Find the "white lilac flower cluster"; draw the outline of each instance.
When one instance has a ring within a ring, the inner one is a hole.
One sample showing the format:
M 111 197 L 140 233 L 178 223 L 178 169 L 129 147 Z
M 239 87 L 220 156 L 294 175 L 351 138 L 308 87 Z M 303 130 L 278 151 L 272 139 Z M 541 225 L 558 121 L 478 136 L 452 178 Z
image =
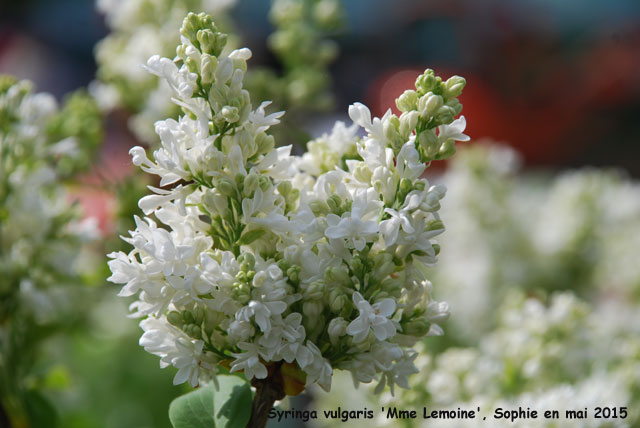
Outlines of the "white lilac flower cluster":
M 638 421 L 638 416 L 631 411 L 626 419 L 599 420 L 591 413 L 588 420 L 564 421 L 565 410 L 601 407 L 627 407 L 640 398 L 640 391 L 637 387 L 640 377 L 640 319 L 635 308 L 627 305 L 609 304 L 596 309 L 568 292 L 553 295 L 548 306 L 533 298 L 527 298 L 520 292 L 509 293 L 498 312 L 499 321 L 496 329 L 486 337 L 477 348 L 451 348 L 433 359 L 425 356 L 416 361 L 421 373 L 410 380 L 411 390 L 401 393 L 397 399 L 407 406 L 420 406 L 426 401 L 439 408 L 467 408 L 479 406 L 485 409 L 516 409 L 521 406 L 539 410 L 558 410 L 562 416 L 564 426 L 603 426 L 630 427 Z M 528 426 L 541 427 L 556 426 L 558 421 L 540 419 L 527 421 Z M 499 426 L 512 426 L 511 421 L 497 421 Z M 482 421 L 478 421 L 471 426 L 481 425 Z M 451 420 L 449 426 L 457 426 Z
M 361 396 L 362 406 L 381 405 L 420 410 L 427 402 L 431 409 L 451 410 L 481 408 L 480 418 L 464 421 L 465 426 L 484 426 L 482 415 L 491 418 L 493 426 L 515 426 L 511 420 L 495 420 L 492 412 L 498 408 L 507 409 L 530 408 L 538 411 L 539 419 L 526 419 L 526 426 L 539 427 L 558 427 L 558 421 L 541 417 L 544 410 L 559 410 L 562 426 L 581 427 L 625 427 L 636 426 L 638 415 L 632 412 L 630 406 L 640 398 L 639 382 L 640 378 L 640 325 L 637 308 L 629 305 L 609 304 L 595 308 L 568 292 L 554 294 L 547 305 L 518 291 L 505 296 L 504 303 L 497 309 L 498 323 L 495 329 L 483 338 L 478 347 L 457 348 L 453 347 L 435 356 L 422 352 L 414 362 L 420 373 L 410 378 L 409 389 L 400 391 L 394 398 L 389 393 L 376 398 L 369 393 Z M 627 417 L 606 420 L 594 418 L 594 407 L 625 407 L 629 408 Z M 379 426 L 426 426 L 424 419 L 390 421 L 382 413 L 376 422 Z M 321 409 L 336 405 L 346 398 L 343 394 L 318 395 Z M 565 420 L 565 411 L 586 408 L 590 410 L 589 419 Z M 460 419 L 439 420 L 438 426 L 460 426 Z
M 191 10 L 201 10 L 215 15 L 219 21 L 227 21 L 226 12 L 235 4 L 235 0 L 97 0 L 97 8 L 104 16 L 111 33 L 97 44 L 95 50 L 96 61 L 98 65 L 97 80 L 91 84 L 90 89 L 104 110 L 110 110 L 117 107 L 124 108 L 137 114 L 131 117 L 130 126 L 137 138 L 148 143 L 157 141 L 153 125 L 155 121 L 163 118 L 177 116 L 179 111 L 170 100 L 172 92 L 163 80 L 145 71 L 143 67 L 149 57 L 155 54 L 166 56 L 172 55 L 175 51 L 175 34 L 179 30 L 183 17 Z
M 531 174 L 518 174 L 518 154 L 505 146 L 478 144 L 460 152 L 442 178 L 442 182 L 452 189 L 442 210 L 449 226 L 460 233 L 446 235 L 441 244 L 446 249 L 433 274 L 437 284 L 446 284 L 442 295 L 463 317 L 454 317 L 449 327 L 467 343 L 473 343 L 495 323 L 495 309 L 508 289 L 518 287 L 536 295 L 563 290 L 571 290 L 590 301 L 614 297 L 620 300 L 636 300 L 640 294 L 640 266 L 632 260 L 640 245 L 640 185 L 615 171 L 589 169 L 564 172 L 553 178 Z M 466 270 L 459 270 L 460 260 L 465 260 Z M 469 322 L 475 326 L 474 331 L 468 328 Z
M 546 176 L 518 174 L 518 155 L 510 148 L 494 145 L 476 144 L 462 150 L 450 164 L 441 181 L 451 189 L 441 211 L 456 234 L 445 234 L 442 239 L 443 255 L 430 274 L 451 306 L 453 314 L 443 351 L 435 356 L 421 352 L 415 362 L 420 374 L 410 378 L 409 388 L 395 397 L 383 396 L 385 404 L 419 409 L 426 403 L 433 403 L 432 408 L 450 408 L 515 409 L 519 406 L 540 410 L 551 409 L 572 409 L 630 405 L 640 399 L 640 349 L 638 307 L 640 276 L 637 265 L 631 259 L 639 247 L 640 225 L 640 186 L 614 171 L 583 170 L 563 173 L 552 179 Z M 633 426 L 638 423 L 637 413 L 624 420 L 597 420 L 592 416 L 587 420 L 562 420 L 562 426 Z M 337 393 L 317 395 L 319 408 L 335 407 L 347 398 Z M 349 396 L 350 401 L 361 400 L 361 406 L 379 405 L 381 399 L 365 389 L 358 397 Z M 542 418 L 537 421 L 527 419 L 527 426 L 557 426 Z M 438 422 L 444 426 L 458 426 L 458 420 Z M 513 426 L 512 422 L 493 421 L 496 426 Z M 378 421 L 382 425 L 390 425 L 388 419 Z M 474 426 L 473 421 L 466 420 L 465 425 Z
M 79 277 L 78 248 L 81 243 L 96 236 L 95 220 L 79 221 L 60 182 L 59 167 L 67 172 L 72 164 L 64 161 L 74 158 L 81 149 L 76 138 L 71 134 L 57 142 L 51 138 L 61 136 L 59 132 L 69 126 L 59 123 L 58 106 L 54 97 L 45 93 L 33 94 L 30 82 L 16 80 L 7 76 L 0 76 L 0 278 L 0 330 L 3 345 L 10 323 L 4 323 L 17 314 L 45 323 L 54 321 L 60 310 L 59 305 L 73 304 L 63 292 L 63 285 L 76 285 L 82 282 Z
M 138 202 L 146 217 L 136 219 L 137 228 L 125 239 L 134 249 L 110 254 L 111 281 L 123 285 L 121 296 L 138 296 L 131 306 L 144 331 L 139 343 L 161 359 L 161 365 L 178 367 L 174 382 L 197 385 L 200 379 L 213 378 L 221 365 L 252 379 L 282 376 L 286 394 L 293 395 L 314 382 L 329 390 L 334 369 L 350 370 L 355 382 L 380 381 L 379 386 L 408 385 L 408 375 L 415 373 L 413 343 L 427 335 L 443 334 L 438 324 L 448 317 L 448 306 L 431 298 L 432 285 L 423 274 L 423 266 L 435 263 L 440 248 L 434 238 L 445 230 L 438 212 L 446 188 L 421 178 L 429 162 L 449 157 L 455 152 L 454 142 L 467 140 L 464 118 L 455 119 L 462 107 L 457 99 L 466 82 L 457 75 L 444 82 L 429 69 L 416 80 L 416 89 L 407 91 L 396 101 L 403 114 L 372 118 L 366 106 L 357 103 L 348 109 L 355 126 L 336 125 L 333 134 L 323 137 L 328 148 L 348 141 L 350 156 L 325 156 L 331 149 L 316 151 L 322 158 L 322 170 L 309 168 L 315 157 L 291 157 L 291 146 L 277 148 L 267 129 L 277 124 L 283 112 L 266 114 L 267 101 L 254 109 L 242 82 L 251 53 L 246 47 L 224 54 L 225 35 L 219 32 L 209 16 L 190 13 L 184 21 L 176 59 L 151 56 L 146 69 L 164 79 L 173 91 L 173 101 L 185 111 L 181 118 L 155 122 L 162 143 L 150 159 L 141 147 L 131 149 L 134 164 L 161 178 L 159 186 Z M 365 137 L 354 137 L 357 126 L 365 129 Z

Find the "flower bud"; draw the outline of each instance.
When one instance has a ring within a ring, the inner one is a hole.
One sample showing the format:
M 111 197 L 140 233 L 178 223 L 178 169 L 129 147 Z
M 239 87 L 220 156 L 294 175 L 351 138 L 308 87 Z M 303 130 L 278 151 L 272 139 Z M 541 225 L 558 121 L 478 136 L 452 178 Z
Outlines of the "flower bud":
M 301 270 L 301 266 L 291 266 L 290 268 L 286 270 L 286 274 L 290 281 L 296 284 L 299 282 L 299 274 Z
M 238 107 L 225 106 L 221 109 L 220 113 L 225 120 L 230 123 L 234 123 L 238 121 L 239 120 Z
M 178 312 L 176 311 L 172 311 L 168 313 L 166 317 L 168 322 L 172 325 L 173 325 L 179 328 L 182 327 L 183 323 L 183 319 L 182 315 Z
M 409 193 L 412 189 L 412 181 L 406 178 L 402 178 L 400 182 L 400 189 L 401 193 L 405 195 Z
M 434 71 L 431 69 L 426 69 L 425 72 L 416 79 L 415 85 L 419 95 L 423 95 L 429 92 L 435 92 L 436 89 L 439 89 L 439 85 L 441 84 L 441 78 L 435 75 Z
M 341 312 L 344 307 L 349 304 L 350 300 L 348 296 L 342 292 L 339 288 L 335 288 L 330 291 L 329 297 L 329 305 L 332 312 L 336 313 Z
M 431 323 L 423 316 L 422 316 L 410 320 L 410 321 L 401 324 L 402 330 L 403 333 L 411 336 L 420 337 L 426 335 L 429 330 Z
M 237 259 L 238 263 L 240 263 L 242 271 L 247 271 L 255 266 L 255 258 L 252 253 L 245 252 L 240 255 Z
M 446 105 L 442 105 L 437 111 L 434 115 L 436 120 L 439 124 L 450 124 L 454 119 L 456 113 L 454 108 L 450 106 Z
M 248 196 L 252 194 L 257 190 L 258 186 L 258 175 L 252 172 L 246 176 L 244 180 L 244 184 L 243 193 Z
M 196 306 L 193 311 L 194 323 L 198 325 L 202 324 L 204 320 L 204 316 L 205 312 L 203 308 L 199 306 Z
M 423 120 L 428 120 L 436 115 L 436 114 L 443 105 L 444 102 L 442 97 L 434 94 L 430 92 L 426 94 L 419 99 L 418 108 L 420 116 Z
M 337 285 L 343 285 L 349 283 L 350 279 L 349 278 L 349 273 L 347 267 L 343 265 L 339 266 L 335 266 L 331 267 L 326 271 L 325 278 L 332 286 Z
M 184 310 L 182 313 L 182 317 L 184 321 L 185 324 L 190 324 L 194 322 L 195 320 L 192 313 L 190 311 Z
M 199 71 L 199 64 L 192 58 L 190 57 L 185 60 L 185 66 L 186 64 L 188 70 L 193 73 L 198 73 Z
M 257 135 L 255 139 L 257 146 L 257 154 L 264 154 L 271 151 L 275 146 L 275 141 L 273 136 L 268 135 L 263 132 Z
M 320 200 L 314 200 L 309 203 L 309 206 L 312 211 L 316 216 L 329 213 L 329 209 L 328 205 L 324 202 Z
M 335 345 L 340 337 L 346 335 L 346 328 L 349 322 L 340 317 L 338 317 L 331 320 L 328 326 L 327 331 L 329 335 L 331 342 Z
M 215 69 L 217 65 L 217 61 L 216 57 L 213 57 L 207 54 L 203 54 L 201 58 L 200 69 L 201 80 L 203 84 L 211 84 L 214 80 L 214 75 Z
M 277 187 L 279 193 L 285 197 L 290 193 L 292 189 L 292 185 L 290 181 L 284 181 L 280 183 L 279 183 Z
M 367 165 L 363 164 L 359 164 L 356 168 L 354 172 L 354 176 L 357 180 L 361 182 L 366 183 L 370 182 L 372 176 L 372 172 Z
M 442 159 L 446 159 L 452 156 L 456 153 L 455 142 L 452 138 L 448 138 L 441 146 L 436 157 L 436 159 L 440 160 Z
M 325 285 L 324 281 L 314 281 L 305 288 L 304 293 L 304 298 L 309 300 L 314 299 L 320 299 L 324 296 Z
M 342 200 L 341 199 L 338 195 L 334 194 L 328 198 L 326 202 L 330 210 L 334 212 L 337 212 L 340 208 L 342 204 Z
M 396 105 L 398 109 L 402 112 L 408 112 L 417 109 L 418 95 L 416 91 L 412 90 L 407 90 L 396 99 Z
M 437 219 L 433 220 L 428 223 L 425 230 L 429 231 L 436 230 L 444 229 L 444 225 L 442 221 L 443 220 Z
M 271 187 L 271 180 L 266 176 L 259 176 L 258 179 L 258 184 L 260 188 L 263 192 L 267 192 Z
M 201 339 L 202 333 L 202 331 L 201 326 L 194 324 L 188 324 L 183 327 L 183 331 L 188 335 L 193 338 L 197 339 Z
M 444 83 L 444 87 L 443 94 L 446 98 L 457 98 L 462 92 L 466 84 L 466 80 L 462 77 L 456 75 L 451 77 Z
M 304 315 L 312 319 L 316 318 L 321 314 L 323 309 L 323 304 L 319 301 L 313 300 L 311 301 L 307 301 L 303 303 L 303 311 Z

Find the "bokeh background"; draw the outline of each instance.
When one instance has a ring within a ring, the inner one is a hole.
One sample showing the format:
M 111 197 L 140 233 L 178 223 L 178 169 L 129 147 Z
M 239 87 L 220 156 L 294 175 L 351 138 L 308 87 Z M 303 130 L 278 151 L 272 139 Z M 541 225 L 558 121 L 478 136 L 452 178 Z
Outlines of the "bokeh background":
M 490 139 L 512 146 L 521 153 L 525 170 L 545 169 L 555 171 L 585 166 L 618 168 L 630 177 L 640 177 L 640 4 L 635 0 L 539 0 L 535 1 L 487 0 L 396 1 L 372 0 L 345 0 L 346 23 L 334 37 L 341 52 L 330 68 L 336 101 L 335 110 L 316 115 L 307 122 L 310 133 L 317 134 L 337 117 L 343 119 L 348 105 L 359 100 L 370 106 L 374 114 L 381 115 L 404 89 L 411 87 L 416 75 L 428 66 L 444 77 L 456 74 L 466 77 L 468 84 L 461 98 L 468 124 L 467 133 L 475 140 Z M 79 331 L 47 344 L 43 366 L 49 361 L 46 389 L 57 405 L 64 427 L 167 427 L 167 404 L 186 389 L 171 386 L 171 369 L 159 371 L 157 358 L 146 354 L 137 344 L 139 333 L 134 321 L 126 319 L 126 302 L 116 299 L 117 286 L 104 286 L 97 291 L 98 307 Z M 27 0 L 19 2 L 3 1 L 0 10 L 0 72 L 32 80 L 38 91 L 48 91 L 61 98 L 70 91 L 87 86 L 95 77 L 94 45 L 108 34 L 108 28 L 90 0 Z M 106 178 L 116 182 L 128 174 L 127 149 L 137 143 L 126 125 L 127 113 L 115 110 L 106 119 L 106 137 L 96 171 L 83 178 L 88 187 L 76 189 L 87 213 L 101 218 L 101 227 L 106 228 L 115 205 L 109 194 L 90 186 Z M 255 53 L 251 63 L 280 67 L 264 41 L 273 29 L 267 18 L 270 2 L 262 0 L 238 0 L 231 14 L 243 43 Z

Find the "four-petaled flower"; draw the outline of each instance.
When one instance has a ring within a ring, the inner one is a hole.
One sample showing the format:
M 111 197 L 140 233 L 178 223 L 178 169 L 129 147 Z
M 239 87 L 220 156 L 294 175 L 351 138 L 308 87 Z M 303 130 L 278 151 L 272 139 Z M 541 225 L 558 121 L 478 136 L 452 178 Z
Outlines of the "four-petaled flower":
M 394 300 L 390 298 L 386 298 L 372 305 L 358 292 L 353 292 L 353 301 L 359 311 L 359 316 L 347 326 L 346 333 L 352 336 L 354 343 L 359 343 L 364 341 L 368 335 L 371 328 L 379 342 L 395 335 L 396 331 L 396 326 L 390 318 L 396 310 L 396 304 Z

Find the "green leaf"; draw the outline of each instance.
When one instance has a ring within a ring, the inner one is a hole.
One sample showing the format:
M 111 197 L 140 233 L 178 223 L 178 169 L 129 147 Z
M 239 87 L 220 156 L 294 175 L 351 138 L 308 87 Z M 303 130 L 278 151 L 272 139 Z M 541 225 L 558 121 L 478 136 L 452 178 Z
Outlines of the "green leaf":
M 177 398 L 172 402 L 169 408 L 169 418 L 174 428 L 210 428 L 215 427 L 213 399 L 214 388 L 212 384 L 195 390 Z
M 220 390 L 214 393 L 214 404 L 216 427 L 221 428 L 244 428 L 248 422 L 250 417 L 252 401 L 252 394 L 251 389 L 246 380 L 237 376 L 229 375 L 219 375 L 218 379 Z
M 29 421 L 29 426 L 35 428 L 53 428 L 58 426 L 58 416 L 55 409 L 46 397 L 36 390 L 30 390 L 25 393 L 24 397 Z
M 249 420 L 252 397 L 251 389 L 246 381 L 236 376 L 218 375 L 219 391 L 212 385 L 204 386 L 175 399 L 169 407 L 169 418 L 174 428 L 243 428 Z

